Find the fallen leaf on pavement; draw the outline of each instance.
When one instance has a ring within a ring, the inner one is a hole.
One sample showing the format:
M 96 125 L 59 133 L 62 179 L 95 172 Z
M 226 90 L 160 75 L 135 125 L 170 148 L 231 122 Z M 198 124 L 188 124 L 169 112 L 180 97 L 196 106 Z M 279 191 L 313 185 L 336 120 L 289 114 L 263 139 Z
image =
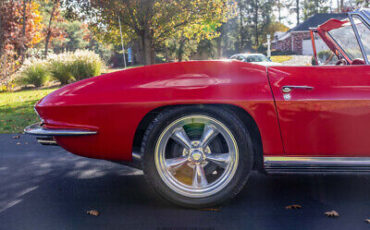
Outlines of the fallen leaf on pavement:
M 370 223 L 370 219 L 365 219 L 365 223 L 366 221 L 369 225 Z
M 87 214 L 95 216 L 99 216 L 100 212 L 99 214 L 99 211 L 95 210 L 89 210 L 88 209 Z
M 20 137 L 20 135 L 16 135 L 18 136 L 14 136 L 11 138 L 15 139 L 19 139 Z
M 325 211 L 325 215 L 329 217 L 338 217 L 339 216 L 338 212 L 337 212 L 334 210 L 326 212 Z
M 291 210 L 292 209 L 300 209 L 303 207 L 301 205 L 297 204 L 292 204 L 294 205 L 289 205 L 284 208 L 289 209 Z

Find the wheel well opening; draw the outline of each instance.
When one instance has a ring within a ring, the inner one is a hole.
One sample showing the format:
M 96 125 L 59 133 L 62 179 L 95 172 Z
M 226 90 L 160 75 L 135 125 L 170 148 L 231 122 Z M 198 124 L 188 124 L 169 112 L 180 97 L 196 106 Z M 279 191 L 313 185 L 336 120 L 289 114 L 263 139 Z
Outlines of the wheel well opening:
M 239 107 L 234 105 L 222 104 L 199 104 L 198 106 L 202 107 L 207 106 L 214 106 L 223 108 L 235 113 L 244 124 L 248 131 L 251 136 L 253 145 L 254 157 L 254 164 L 253 168 L 260 171 L 263 171 L 263 149 L 262 142 L 259 130 L 257 124 L 247 111 Z M 133 152 L 141 154 L 141 146 L 144 134 L 146 130 L 150 124 L 160 112 L 167 108 L 170 108 L 182 106 L 195 106 L 192 104 L 187 105 L 181 105 L 165 106 L 157 108 L 153 110 L 146 114 L 139 124 L 136 130 L 133 145 Z

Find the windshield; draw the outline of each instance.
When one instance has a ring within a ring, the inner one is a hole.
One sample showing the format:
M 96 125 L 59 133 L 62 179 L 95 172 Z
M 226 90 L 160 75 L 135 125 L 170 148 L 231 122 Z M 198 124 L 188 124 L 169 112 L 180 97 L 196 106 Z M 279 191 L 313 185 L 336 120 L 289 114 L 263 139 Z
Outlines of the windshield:
M 315 56 L 312 56 L 311 63 L 313 65 L 334 65 L 338 62 L 338 58 L 335 54 L 327 45 L 317 33 L 318 32 L 314 32 L 314 39 L 315 47 L 317 54 L 317 59 L 319 63 L 317 63 L 314 57 Z
M 356 59 L 363 59 L 363 58 L 359 45 L 357 41 L 351 25 L 348 24 L 347 26 L 341 27 L 337 29 L 334 29 L 328 32 L 330 35 L 338 44 L 348 56 L 351 60 Z
M 362 21 L 358 16 L 354 16 L 353 19 L 357 29 L 360 36 L 361 42 L 362 40 L 362 45 L 364 46 L 365 54 L 366 55 L 368 60 L 370 59 L 370 31 L 369 29 Z
M 262 55 L 249 55 L 244 59 L 248 62 L 268 62 L 270 61 L 266 56 Z

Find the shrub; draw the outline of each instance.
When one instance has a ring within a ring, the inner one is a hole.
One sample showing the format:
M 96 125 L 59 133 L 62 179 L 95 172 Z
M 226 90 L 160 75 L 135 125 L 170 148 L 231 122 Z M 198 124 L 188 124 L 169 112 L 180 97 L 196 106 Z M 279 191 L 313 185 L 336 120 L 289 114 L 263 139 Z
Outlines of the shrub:
M 79 80 L 100 75 L 103 64 L 103 62 L 98 55 L 91 51 L 78 50 L 73 53 L 72 52 L 68 52 L 57 55 L 51 55 L 48 59 L 51 63 L 50 67 L 50 71 L 52 75 L 55 79 L 59 81 L 63 84 L 66 84 L 71 81 L 75 80 Z
M 7 86 L 2 84 L 0 84 L 0 92 L 3 92 L 7 91 Z
M 32 84 L 38 87 L 49 81 L 49 75 L 63 84 L 67 84 L 72 81 L 79 80 L 100 75 L 103 66 L 103 62 L 98 55 L 91 51 L 78 50 L 75 52 L 66 52 L 58 55 L 54 54 L 50 55 L 46 60 L 44 59 L 31 58 L 26 60 L 20 69 L 17 73 L 17 83 L 23 85 Z
M 19 84 L 26 85 L 31 84 L 35 86 L 35 87 L 39 87 L 45 84 L 48 80 L 50 75 L 48 69 L 46 62 L 38 59 L 28 59 L 30 60 L 26 60 L 24 64 L 21 68 L 18 73 L 17 83 Z
M 62 84 L 68 84 L 69 82 L 74 80 L 74 78 L 70 71 L 69 66 L 68 64 L 61 61 L 60 61 L 55 60 L 50 62 L 50 72 L 52 77 L 57 80 Z
M 14 48 L 10 49 L 12 50 L 6 49 L 4 50 L 2 55 L 0 55 L 0 81 L 5 81 L 5 82 L 9 81 L 16 71 L 21 67 L 20 64 L 20 59 L 21 58 L 17 57 L 15 50 L 14 52 Z
M 330 50 L 324 50 L 319 52 L 318 51 L 317 55 L 319 63 L 320 64 L 322 65 L 330 56 L 333 52 Z M 332 59 L 326 64 L 329 65 L 334 65 L 338 60 L 338 59 L 336 55 L 334 55 Z M 312 65 L 318 65 L 318 63 L 316 63 L 316 61 L 314 57 L 312 57 L 311 62 Z
M 95 54 L 94 52 L 88 51 L 77 50 L 74 54 L 74 60 L 70 67 L 72 75 L 73 75 L 76 80 L 80 80 L 83 79 L 100 75 L 103 64 L 102 60 L 100 59 L 99 55 Z
M 4 84 L 5 83 L 0 83 L 0 93 L 3 92 L 11 92 L 15 89 L 16 85 L 15 85 L 14 81 L 10 81 L 8 82 Z

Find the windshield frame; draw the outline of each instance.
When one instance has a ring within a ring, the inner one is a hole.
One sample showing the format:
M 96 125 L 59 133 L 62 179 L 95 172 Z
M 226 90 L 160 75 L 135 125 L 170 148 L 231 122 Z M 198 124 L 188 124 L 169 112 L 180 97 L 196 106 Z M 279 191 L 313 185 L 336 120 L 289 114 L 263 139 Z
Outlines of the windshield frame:
M 355 36 L 359 50 L 363 59 L 364 64 L 369 65 L 369 61 L 366 55 L 362 41 L 360 36 L 354 23 L 352 16 L 356 15 L 366 27 L 370 29 L 370 9 L 364 9 L 362 10 L 358 10 L 353 12 L 347 13 L 347 18 L 342 20 L 335 19 L 331 19 L 316 28 L 310 28 L 311 34 L 311 40 L 314 38 L 313 33 L 317 33 L 331 50 L 335 53 L 339 60 L 341 58 L 346 60 L 347 63 L 351 65 L 356 59 L 350 58 L 345 51 L 337 41 L 329 32 L 333 29 L 339 28 L 347 23 L 351 24 L 345 26 L 351 26 L 352 31 Z M 312 49 L 315 49 L 314 44 Z M 317 59 L 317 57 L 314 58 Z
M 364 19 L 363 15 L 356 12 L 352 12 L 354 13 L 349 13 L 349 17 L 352 27 L 353 30 L 355 34 L 355 36 L 360 47 L 362 54 L 363 57 L 366 64 L 369 64 L 369 60 L 368 60 L 366 52 L 357 28 L 354 21 L 353 16 L 357 16 L 358 19 L 369 29 L 370 29 L 370 27 L 369 23 L 365 20 Z

